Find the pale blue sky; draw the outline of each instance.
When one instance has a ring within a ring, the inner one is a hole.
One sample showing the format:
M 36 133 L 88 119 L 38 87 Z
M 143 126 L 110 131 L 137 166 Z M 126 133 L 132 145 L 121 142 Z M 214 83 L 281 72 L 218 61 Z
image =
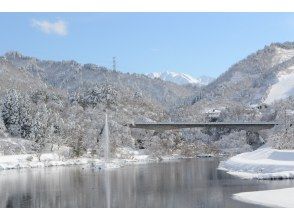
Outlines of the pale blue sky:
M 42 59 L 59 60 L 73 59 L 83 63 L 93 63 L 111 68 L 113 55 L 117 57 L 117 69 L 126 72 L 144 73 L 167 70 L 188 73 L 195 76 L 204 75 L 217 76 L 237 61 L 272 42 L 294 41 L 294 13 L 288 13 L 156 13 L 0 13 L 0 54 L 13 50 L 19 51 L 26 55 L 34 56 Z

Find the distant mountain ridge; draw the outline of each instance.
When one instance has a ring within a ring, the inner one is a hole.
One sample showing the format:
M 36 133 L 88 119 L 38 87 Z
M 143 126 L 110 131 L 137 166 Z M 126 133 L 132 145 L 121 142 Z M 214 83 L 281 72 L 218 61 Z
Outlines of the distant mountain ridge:
M 174 107 L 176 102 L 186 103 L 186 100 L 192 100 L 187 103 L 194 103 L 200 100 L 225 102 L 230 103 L 231 101 L 247 105 L 263 103 L 270 104 L 278 100 L 283 99 L 294 95 L 294 42 L 287 42 L 283 43 L 273 43 L 251 54 L 230 67 L 227 71 L 214 80 L 209 77 L 202 77 L 196 78 L 187 74 L 168 71 L 151 73 L 146 75 L 140 74 L 130 74 L 119 72 L 113 72 L 112 70 L 92 64 L 80 64 L 75 61 L 60 61 L 40 60 L 36 58 L 22 55 L 18 52 L 10 52 L 1 57 L 0 72 L 4 76 L 9 77 L 1 83 L 0 87 L 5 89 L 7 84 L 22 83 L 17 87 L 28 88 L 32 85 L 36 87 L 42 87 L 51 86 L 58 89 L 74 92 L 82 86 L 87 86 L 90 84 L 101 84 L 106 82 L 113 85 L 123 93 L 130 94 L 139 94 L 145 99 L 157 104 L 165 106 Z M 17 76 L 23 73 L 27 78 Z
M 187 87 L 179 85 L 166 81 L 161 81 L 155 80 L 142 74 L 130 74 L 117 71 L 115 72 L 104 67 L 93 64 L 81 64 L 73 60 L 63 61 L 41 60 L 37 58 L 23 55 L 19 52 L 11 51 L 13 52 L 8 52 L 0 58 L 13 66 L 15 70 L 24 72 L 34 79 L 39 80 L 46 85 L 69 92 L 70 94 L 74 94 L 83 87 L 89 87 L 93 85 L 101 85 L 106 83 L 115 87 L 120 93 L 125 95 L 125 97 L 139 96 L 151 103 L 165 107 L 172 106 L 176 103 L 191 96 L 195 93 L 196 88 Z M 0 70 L 2 68 L 0 64 Z
M 214 78 L 207 76 L 193 77 L 188 74 L 175 72 L 169 71 L 165 71 L 163 72 L 155 72 L 147 74 L 149 77 L 154 79 L 156 78 L 163 79 L 161 80 L 172 82 L 180 85 L 191 84 L 202 85 L 206 85 L 213 81 L 214 79 Z

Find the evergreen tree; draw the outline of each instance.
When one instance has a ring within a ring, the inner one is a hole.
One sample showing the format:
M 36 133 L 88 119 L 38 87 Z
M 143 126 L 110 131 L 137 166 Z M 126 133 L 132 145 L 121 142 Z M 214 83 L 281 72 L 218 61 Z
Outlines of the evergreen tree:
M 6 131 L 6 129 L 5 125 L 1 116 L 0 117 L 0 137 L 3 137 Z
M 19 124 L 21 132 L 21 137 L 25 138 L 29 138 L 30 136 L 32 124 L 32 113 L 31 104 L 29 97 L 26 95 L 24 95 L 20 101 L 19 116 Z
M 15 90 L 10 90 L 5 96 L 3 100 L 2 107 L 2 115 L 4 123 L 7 129 L 11 135 L 15 136 L 19 136 L 21 133 L 21 128 L 19 123 L 20 119 L 19 108 L 20 110 L 20 94 Z
M 4 123 L 7 129 L 11 135 L 16 136 L 20 136 L 24 138 L 28 138 L 30 134 L 31 130 L 32 116 L 31 103 L 29 97 L 26 95 L 21 95 L 18 91 L 14 90 L 10 90 L 5 96 L 3 100 L 2 107 L 2 115 Z
M 38 109 L 33 119 L 31 131 L 30 138 L 37 143 L 35 151 L 39 152 L 39 153 L 44 149 L 47 142 L 47 140 L 49 136 L 48 131 L 52 131 L 50 130 L 52 129 L 48 128 L 48 111 L 45 104 L 41 104 Z

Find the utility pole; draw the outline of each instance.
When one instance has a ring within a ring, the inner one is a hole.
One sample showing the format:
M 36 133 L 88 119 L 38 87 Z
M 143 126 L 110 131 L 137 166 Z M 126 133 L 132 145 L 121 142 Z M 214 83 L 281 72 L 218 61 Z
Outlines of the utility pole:
M 116 57 L 113 57 L 113 72 L 116 72 Z

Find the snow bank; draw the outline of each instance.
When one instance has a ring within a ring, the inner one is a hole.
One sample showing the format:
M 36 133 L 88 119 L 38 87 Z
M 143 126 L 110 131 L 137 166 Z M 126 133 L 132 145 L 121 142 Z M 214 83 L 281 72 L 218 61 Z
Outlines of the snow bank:
M 132 160 L 120 159 L 113 159 L 106 163 L 105 164 L 104 160 L 89 158 L 91 157 L 86 157 L 67 159 L 66 160 L 62 157 L 55 153 L 49 153 L 40 155 L 40 161 L 36 155 L 32 154 L 12 155 L 0 156 L 0 170 L 14 169 L 27 168 L 39 168 L 55 166 L 61 166 L 80 165 L 84 165 L 95 168 L 103 169 L 107 169 L 118 168 L 132 163 L 143 162 L 140 160 L 147 157 L 139 157 Z M 147 159 L 143 161 L 148 162 Z
M 4 156 L 0 156 L 0 170 L 14 169 L 25 168 L 33 168 L 42 167 L 59 166 L 78 165 L 82 165 L 89 164 L 91 159 L 89 158 L 80 158 L 64 160 L 61 159 L 58 154 L 53 153 L 50 153 L 46 154 L 42 154 L 40 157 L 40 161 L 37 156 L 33 154 L 9 155 Z M 95 160 L 96 163 L 102 163 L 102 161 L 98 160 Z
M 93 168 L 102 169 L 110 169 L 122 167 L 127 165 L 136 164 L 144 164 L 161 161 L 158 159 L 160 158 L 152 157 L 149 155 L 141 154 L 137 154 L 136 152 L 132 152 L 135 154 L 127 158 L 117 158 L 109 160 L 106 164 L 103 159 L 94 159 L 90 157 L 86 157 L 67 159 L 63 157 L 56 153 L 48 153 L 40 155 L 40 161 L 37 156 L 38 155 L 33 154 L 29 154 L 11 155 L 0 156 L 0 170 L 16 169 L 25 168 L 39 168 L 55 166 L 85 165 Z M 175 155 L 171 155 L 173 156 L 168 156 L 164 157 L 166 160 L 171 159 L 175 159 Z
M 159 157 L 159 160 L 165 162 L 176 160 L 185 159 L 191 158 L 193 157 L 189 157 L 177 154 L 173 154 L 171 155 L 164 155 Z
M 294 150 L 279 150 L 266 147 L 259 149 L 252 152 L 243 153 L 235 156 L 231 158 L 226 161 L 221 162 L 218 169 L 227 171 L 229 174 L 237 176 L 241 178 L 250 179 L 275 179 L 294 178 Z
M 246 192 L 238 193 L 233 195 L 233 199 L 235 199 L 244 202 L 262 205 L 265 206 L 274 207 L 278 207 L 293 208 L 294 206 L 294 188 L 286 188 L 282 189 L 272 190 L 260 191 Z

